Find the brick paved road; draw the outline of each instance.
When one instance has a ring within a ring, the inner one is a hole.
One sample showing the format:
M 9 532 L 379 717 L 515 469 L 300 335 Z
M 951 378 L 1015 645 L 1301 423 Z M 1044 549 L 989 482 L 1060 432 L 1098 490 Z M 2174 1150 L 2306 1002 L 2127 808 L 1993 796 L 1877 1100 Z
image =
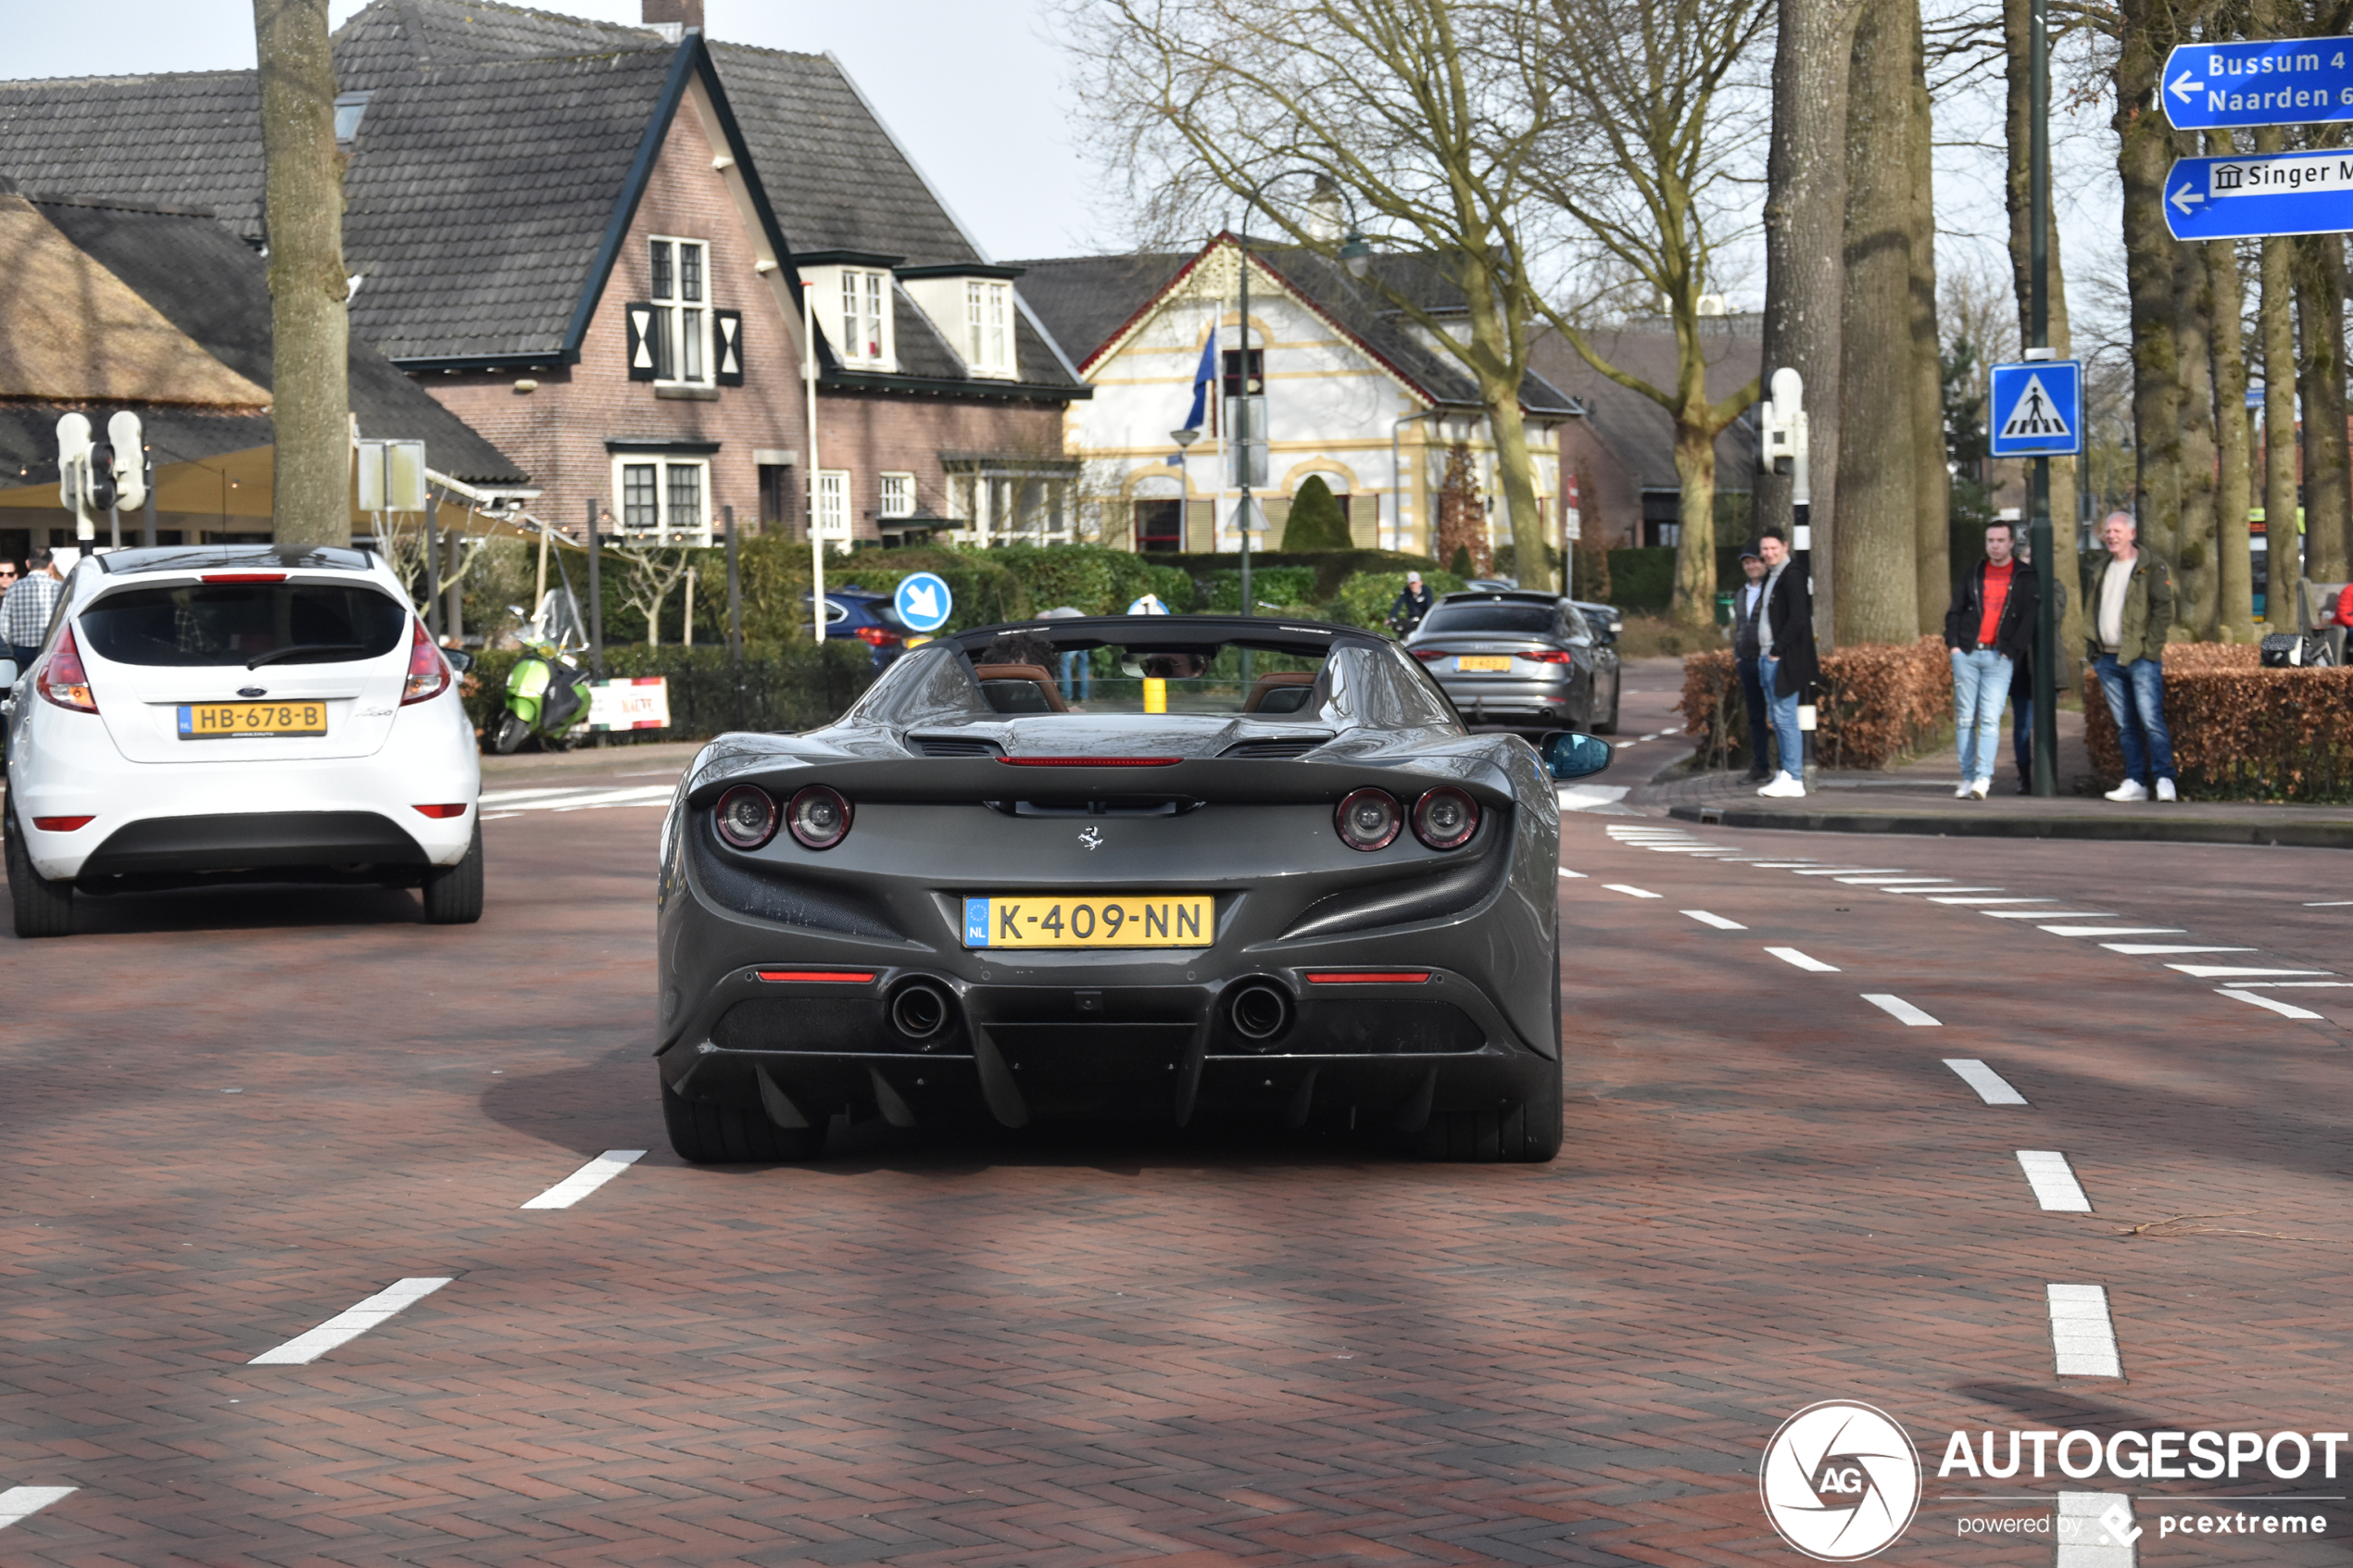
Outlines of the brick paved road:
M 1802 1404 L 1862 1398 L 1906 1424 L 1932 1469 L 1950 1428 L 2347 1430 L 2347 1003 L 2284 1018 L 2139 956 L 1957 905 L 1614 841 L 1652 820 L 1579 814 L 1567 821 L 1568 1148 L 1545 1168 L 1419 1166 L 1347 1147 L 1140 1132 L 945 1140 L 865 1129 L 811 1168 L 692 1170 L 666 1151 L 648 1064 L 653 808 L 519 810 L 489 829 L 491 910 L 474 932 L 423 927 L 407 896 L 187 896 L 88 905 L 69 942 L 10 946 L 0 1278 L 10 1331 L 0 1385 L 0 1486 L 81 1488 L 0 1534 L 0 1561 L 48 1563 L 1039 1564 L 1798 1563 L 1762 1522 L 1754 1476 L 1765 1438 Z M 2347 858 L 2322 852 L 2055 847 L 1714 833 L 1695 841 L 1950 878 L 2190 935 L 2111 940 L 2259 947 L 2248 966 L 2336 969 L 2347 911 L 2301 907 L 2342 890 Z M 1959 1538 L 1957 1495 L 2049 1495 L 2061 1482 L 1938 1483 L 1891 1562 L 2050 1563 L 2049 1540 Z M 2107 1286 L 2125 1378 L 2056 1376 L 2043 1291 L 2052 1282 Z M 308 1366 L 245 1363 L 398 1279 L 454 1282 Z M 2143 1496 L 2143 1562 L 2338 1562 L 2353 1516 L 2331 1505 L 2333 1540 L 2161 1540 Z M 2064 1152 L 2095 1211 L 2040 1211 L 2013 1158 L 2020 1148 Z M 516 1207 L 604 1148 L 652 1152 L 571 1210 Z M 2032 1103 L 1987 1107 L 1941 1061 L 1981 1057 Z M 1909 1028 L 1860 997 L 1894 994 L 1944 1022 Z M 2128 1240 L 2120 1230 L 2186 1213 L 2205 1218 Z M 1837 970 L 1805 972 L 1766 948 L 1791 947 Z

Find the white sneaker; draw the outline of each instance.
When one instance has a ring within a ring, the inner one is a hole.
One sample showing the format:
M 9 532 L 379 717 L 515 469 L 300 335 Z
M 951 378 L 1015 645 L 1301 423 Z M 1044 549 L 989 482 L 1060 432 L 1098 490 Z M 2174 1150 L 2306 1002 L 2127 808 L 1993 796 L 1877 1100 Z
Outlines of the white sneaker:
M 1987 799 L 1990 794 L 1991 779 L 1981 779 L 1969 785 L 1966 793 L 1971 798 L 1982 801 Z
M 2156 789 L 2156 799 L 2160 802 L 2175 802 L 2178 798 L 2174 781 L 2169 778 L 2161 778 L 2157 781 Z
M 1806 794 L 1801 780 L 1783 771 L 1770 783 L 1761 787 L 1757 792 L 1760 796 L 1780 798 L 1800 798 Z
M 2149 798 L 2147 789 L 2137 780 L 2128 778 L 2114 789 L 2106 793 L 2105 799 L 2117 802 L 2133 802 L 2144 801 Z
M 1969 781 L 1964 780 L 1957 785 L 1955 792 L 1955 798 L 1959 799 L 1967 798 L 1971 795 L 1972 785 Z

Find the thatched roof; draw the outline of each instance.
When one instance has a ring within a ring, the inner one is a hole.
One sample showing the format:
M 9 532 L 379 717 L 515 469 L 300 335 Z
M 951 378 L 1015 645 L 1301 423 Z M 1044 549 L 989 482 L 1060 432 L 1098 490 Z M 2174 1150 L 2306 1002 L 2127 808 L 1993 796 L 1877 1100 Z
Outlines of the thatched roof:
M 0 398 L 41 400 L 53 403 L 134 402 L 222 409 L 259 410 L 271 403 L 268 390 L 234 371 L 178 329 L 143 297 L 71 242 L 22 195 L 0 191 Z

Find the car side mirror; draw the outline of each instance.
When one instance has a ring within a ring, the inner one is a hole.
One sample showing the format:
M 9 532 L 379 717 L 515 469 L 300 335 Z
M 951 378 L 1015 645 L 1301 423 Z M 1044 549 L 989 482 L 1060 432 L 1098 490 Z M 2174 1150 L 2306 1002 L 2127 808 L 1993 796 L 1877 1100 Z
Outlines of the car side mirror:
M 459 648 L 443 648 L 441 652 L 455 671 L 462 675 L 472 671 L 475 663 L 475 658 L 471 652 Z
M 1591 734 L 1566 731 L 1553 733 L 1542 741 L 1541 752 L 1547 772 L 1557 782 L 1584 778 L 1604 771 L 1614 759 L 1614 748 L 1609 743 Z

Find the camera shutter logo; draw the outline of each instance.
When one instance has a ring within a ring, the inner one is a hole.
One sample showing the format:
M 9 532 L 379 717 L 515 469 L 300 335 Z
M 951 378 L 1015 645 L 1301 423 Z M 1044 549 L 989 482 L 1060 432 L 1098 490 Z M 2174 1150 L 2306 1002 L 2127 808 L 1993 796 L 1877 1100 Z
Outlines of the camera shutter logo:
M 1826 1562 L 1854 1562 L 1873 1556 L 1901 1537 L 1917 1511 L 1922 1486 L 1919 1460 L 1910 1438 L 1894 1420 L 1869 1405 L 1831 1399 L 1808 1406 L 1786 1421 L 1768 1442 L 1759 1477 L 1760 1498 L 1768 1518 L 1784 1541 L 1806 1556 Z

